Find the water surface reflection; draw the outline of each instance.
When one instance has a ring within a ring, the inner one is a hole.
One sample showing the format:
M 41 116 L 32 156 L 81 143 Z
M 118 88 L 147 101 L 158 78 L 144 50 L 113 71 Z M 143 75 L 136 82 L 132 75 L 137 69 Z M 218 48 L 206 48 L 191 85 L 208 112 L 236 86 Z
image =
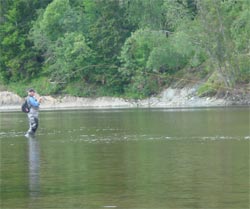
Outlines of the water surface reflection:
M 5 121 L 12 120 L 11 126 L 4 124 L 0 134 L 1 150 L 1 208 L 63 208 L 68 209 L 81 208 L 86 209 L 110 207 L 132 209 L 201 209 L 239 209 L 249 208 L 249 143 L 250 139 L 249 126 L 249 108 L 241 109 L 215 109 L 191 111 L 131 110 L 107 111 L 73 111 L 41 112 L 40 126 L 36 139 L 25 139 L 22 135 L 24 114 L 12 114 L 11 117 L 6 113 L 0 115 Z

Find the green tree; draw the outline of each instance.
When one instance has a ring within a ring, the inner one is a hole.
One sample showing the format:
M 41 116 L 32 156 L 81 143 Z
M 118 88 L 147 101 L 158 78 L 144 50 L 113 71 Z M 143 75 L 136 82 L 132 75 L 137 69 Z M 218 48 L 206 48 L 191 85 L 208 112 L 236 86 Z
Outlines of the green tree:
M 209 81 L 219 78 L 219 83 L 224 82 L 225 87 L 231 87 L 240 82 L 248 83 L 250 79 L 250 43 L 249 39 L 250 29 L 249 19 L 250 15 L 250 1 L 221 0 L 72 0 L 0 0 L 0 45 L 1 49 L 0 64 L 0 79 L 10 83 L 18 81 L 32 81 L 35 77 L 39 79 L 63 84 L 64 91 L 76 89 L 72 87 L 80 86 L 77 92 L 69 91 L 75 95 L 90 95 L 94 93 L 98 95 L 104 95 L 125 94 L 139 98 L 157 93 L 164 85 L 168 84 L 170 78 L 181 69 L 181 73 L 188 73 L 188 69 L 195 69 L 212 75 Z M 81 92 L 85 89 L 90 89 L 86 94 Z
M 148 29 L 143 30 L 141 29 L 133 33 L 126 41 L 122 49 L 120 59 L 122 64 L 119 70 L 122 76 L 125 81 L 127 94 L 131 94 L 137 97 L 144 97 L 156 93 L 157 85 L 157 79 L 151 79 L 152 75 L 153 69 L 146 66 L 152 51 L 156 49 L 162 45 L 166 45 L 167 39 L 164 33 L 156 31 L 152 31 Z
M 134 29 L 133 25 L 129 24 L 125 6 L 119 1 L 115 0 L 106 0 L 104 1 L 93 1 L 87 5 L 88 13 L 86 14 L 89 23 L 88 38 L 91 42 L 90 47 L 95 53 L 95 58 L 94 62 L 96 63 L 93 69 L 93 72 L 91 80 L 102 85 L 102 88 L 109 88 L 113 92 L 122 92 L 122 80 L 120 77 L 118 70 L 119 65 L 120 65 L 118 57 L 120 53 L 122 45 L 126 39 L 131 33 Z
M 3 81 L 8 82 L 22 80 L 26 79 L 27 80 L 32 77 L 36 76 L 39 71 L 39 63 L 40 57 L 38 53 L 32 48 L 32 44 L 27 37 L 31 26 L 31 22 L 36 16 L 36 9 L 43 7 L 50 2 L 49 0 L 41 2 L 38 0 L 1 0 L 0 4 L 1 6 L 1 12 L 0 41 L 1 54 L 0 59 L 0 74 Z
M 196 54 L 193 45 L 193 41 L 191 30 L 188 32 L 188 27 L 192 25 L 191 23 L 194 16 L 189 4 L 192 1 L 173 1 L 169 0 L 159 1 L 153 6 L 151 0 L 143 1 L 137 0 L 130 4 L 138 7 L 141 3 L 143 12 L 138 11 L 130 18 L 140 19 L 141 15 L 146 11 L 153 7 L 152 11 L 154 14 L 154 18 L 152 13 L 146 14 L 141 19 L 139 24 L 141 28 L 131 35 L 126 41 L 122 49 L 120 58 L 122 63 L 120 70 L 127 83 L 127 88 L 132 94 L 136 94 L 144 96 L 148 96 L 157 92 L 167 81 L 168 75 L 176 73 L 176 71 L 181 69 L 191 62 L 193 62 L 193 58 Z M 133 11 L 130 7 L 128 11 Z M 157 21 L 153 19 L 157 17 Z M 153 24 L 157 22 L 159 24 Z M 144 28 L 148 25 L 148 28 Z M 162 78 L 162 73 L 164 78 Z
M 236 1 L 215 1 L 205 0 L 201 1 L 197 1 L 199 13 L 198 20 L 202 29 L 200 34 L 200 43 L 204 43 L 202 44 L 211 60 L 211 62 L 216 70 L 218 74 L 223 81 L 226 87 L 231 87 L 235 84 L 235 80 L 237 76 L 238 71 L 238 66 L 237 61 L 235 55 L 235 46 L 232 39 L 230 31 L 231 25 L 233 21 L 234 17 L 231 12 L 234 8 Z M 237 2 L 237 3 L 241 4 L 241 1 Z
M 36 48 L 44 53 L 45 62 L 44 63 L 44 67 L 51 80 L 61 83 L 67 82 L 76 77 L 77 74 L 80 77 L 86 75 L 87 73 L 84 67 L 89 64 L 90 57 L 92 56 L 92 52 L 88 46 L 85 38 L 83 34 L 83 28 L 81 24 L 84 21 L 82 16 L 79 12 L 75 12 L 75 8 L 72 8 L 69 0 L 55 0 L 50 4 L 49 4 L 45 10 L 40 11 L 40 15 L 36 22 L 35 21 L 31 33 L 31 38 L 34 42 Z
M 250 24 L 249 20 L 250 18 L 250 2 L 248 1 L 241 1 L 239 2 L 231 2 L 231 6 L 228 9 L 230 13 L 232 23 L 230 29 L 231 34 L 235 49 L 233 56 L 235 57 L 236 63 L 238 65 L 238 69 L 237 76 L 236 78 L 238 82 L 249 82 L 250 78 L 250 41 L 249 37 L 250 31 Z
M 126 0 L 124 4 L 126 5 L 127 10 L 129 14 L 129 19 L 132 24 L 136 25 L 140 28 L 149 28 L 155 30 L 162 30 L 166 28 L 166 25 L 164 15 L 164 9 L 163 5 L 165 0 L 156 0 L 158 1 L 152 0 Z

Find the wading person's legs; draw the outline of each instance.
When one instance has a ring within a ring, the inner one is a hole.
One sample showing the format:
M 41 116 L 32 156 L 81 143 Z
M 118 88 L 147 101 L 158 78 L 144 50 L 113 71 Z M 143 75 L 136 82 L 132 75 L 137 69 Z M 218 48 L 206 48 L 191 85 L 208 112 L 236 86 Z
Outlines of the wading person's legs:
M 29 123 L 29 130 L 27 131 L 27 135 L 34 135 L 38 127 L 38 118 L 37 118 L 32 115 L 28 115 Z

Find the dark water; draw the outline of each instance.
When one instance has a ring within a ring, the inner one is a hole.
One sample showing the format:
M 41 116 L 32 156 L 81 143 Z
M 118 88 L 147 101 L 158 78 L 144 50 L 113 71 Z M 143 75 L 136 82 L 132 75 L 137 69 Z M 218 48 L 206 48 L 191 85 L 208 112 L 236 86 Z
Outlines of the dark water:
M 155 209 L 249 209 L 249 188 L 250 112 L 249 108 L 175 110 L 154 109 L 116 110 L 87 110 L 44 112 L 40 112 L 40 125 L 36 138 L 28 139 L 23 136 L 28 127 L 26 115 L 22 113 L 0 113 L 0 146 L 1 150 L 0 179 L 0 208 L 29 208 L 33 209 L 56 208 L 72 209 L 77 208 L 91 209 L 96 208 Z

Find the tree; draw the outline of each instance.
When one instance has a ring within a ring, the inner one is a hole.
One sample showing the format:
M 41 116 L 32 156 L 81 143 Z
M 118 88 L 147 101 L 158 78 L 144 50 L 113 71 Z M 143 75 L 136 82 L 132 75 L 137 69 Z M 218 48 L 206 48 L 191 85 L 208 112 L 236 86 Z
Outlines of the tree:
M 235 1 L 215 1 L 205 0 L 201 1 L 197 1 L 199 13 L 198 20 L 202 29 L 200 36 L 201 40 L 200 42 L 204 44 L 203 45 L 208 54 L 211 59 L 214 66 L 222 80 L 223 80 L 226 87 L 232 87 L 235 83 L 236 76 L 238 69 L 234 54 L 235 50 L 235 47 L 231 37 L 230 29 L 233 21 L 233 16 L 229 13 L 234 7 Z
M 125 94 L 140 97 L 144 97 L 157 93 L 164 85 L 168 84 L 169 78 L 180 70 L 184 73 L 190 69 L 196 69 L 205 74 L 215 72 L 220 76 L 220 83 L 224 82 L 225 87 L 232 87 L 239 82 L 249 82 L 250 77 L 249 60 L 250 43 L 249 39 L 250 29 L 249 19 L 250 15 L 249 9 L 250 1 L 222 0 L 72 0 L 0 0 L 0 45 L 1 49 L 0 64 L 0 79 L 6 82 L 31 81 L 36 77 L 58 83 L 63 83 L 61 87 L 65 89 L 74 89 L 73 86 L 81 86 L 77 92 L 81 92 L 84 87 L 93 89 L 94 94 L 103 95 Z M 87 95 L 91 95 L 89 90 Z
M 39 71 L 39 55 L 32 47 L 32 42 L 29 41 L 27 37 L 31 26 L 31 22 L 36 16 L 36 9 L 45 6 L 49 1 L 49 0 L 41 2 L 37 0 L 1 0 L 1 11 L 0 42 L 1 53 L 0 60 L 0 74 L 2 78 L 5 82 L 22 80 L 25 79 L 27 80 L 36 75 Z
M 230 30 L 233 43 L 234 43 L 235 49 L 233 56 L 235 57 L 236 63 L 238 67 L 238 71 L 236 75 L 236 80 L 239 82 L 248 82 L 250 79 L 250 41 L 249 37 L 250 31 L 250 21 L 249 23 L 250 15 L 250 2 L 248 1 L 241 1 L 239 2 L 235 2 L 231 4 L 231 7 L 229 7 L 230 16 L 232 17 Z
M 81 14 L 77 13 L 71 6 L 69 0 L 55 0 L 50 4 L 48 5 L 46 9 L 40 12 L 40 16 L 34 24 L 31 33 L 31 38 L 34 42 L 36 48 L 44 53 L 45 62 L 44 63 L 44 67 L 52 80 L 59 83 L 69 81 L 77 75 L 80 77 L 86 75 L 84 66 L 88 65 L 92 54 L 90 49 L 82 32 L 83 28 L 80 26 L 83 20 Z
M 127 18 L 126 7 L 119 1 L 115 0 L 107 1 L 93 1 L 87 5 L 88 9 L 86 15 L 89 24 L 88 31 L 88 38 L 90 41 L 90 48 L 94 51 L 96 56 L 94 61 L 96 64 L 93 69 L 93 72 L 91 80 L 100 84 L 104 87 L 110 88 L 111 91 L 115 92 L 119 92 L 123 91 L 122 86 L 121 79 L 118 70 L 119 65 L 120 65 L 118 57 L 120 53 L 122 45 L 126 39 L 132 33 L 130 32 L 134 30 L 134 26 L 128 22 L 128 16 Z
M 163 4 L 164 6 L 164 0 L 156 0 L 158 1 L 152 0 L 126 0 L 124 4 L 126 5 L 128 13 L 129 13 L 129 19 L 132 24 L 136 25 L 140 28 L 149 28 L 153 30 L 162 30 L 166 29 L 166 27 L 164 15 L 164 9 Z
M 131 15 L 131 20 L 141 19 L 138 17 L 142 17 L 139 24 L 141 28 L 132 34 L 126 41 L 122 49 L 120 58 L 122 63 L 120 70 L 127 83 L 127 89 L 134 94 L 148 96 L 155 93 L 165 84 L 166 84 L 168 75 L 173 74 L 187 65 L 194 54 L 195 49 L 194 49 L 191 36 L 187 31 L 188 26 L 194 16 L 185 0 L 181 1 L 170 1 L 172 0 L 157 1 L 156 5 L 152 5 L 153 2 L 149 0 L 143 1 L 138 0 L 130 3 L 129 11 L 132 11 L 133 6 L 143 5 L 141 10 L 144 12 L 137 11 L 137 13 Z M 152 7 L 154 7 L 149 15 L 144 13 Z M 165 79 L 161 79 L 161 75 L 163 75 Z M 153 18 L 157 17 L 157 21 Z
M 144 97 L 156 93 L 157 85 L 157 78 L 152 79 L 152 73 L 155 68 L 151 68 L 150 63 L 148 67 L 147 64 L 152 51 L 159 48 L 161 44 L 162 45 L 166 45 L 167 38 L 164 33 L 156 31 L 152 31 L 148 29 L 141 29 L 133 33 L 126 41 L 122 49 L 120 59 L 122 64 L 119 70 L 124 80 L 127 87 L 126 88 L 127 94 L 131 93 L 137 97 Z

